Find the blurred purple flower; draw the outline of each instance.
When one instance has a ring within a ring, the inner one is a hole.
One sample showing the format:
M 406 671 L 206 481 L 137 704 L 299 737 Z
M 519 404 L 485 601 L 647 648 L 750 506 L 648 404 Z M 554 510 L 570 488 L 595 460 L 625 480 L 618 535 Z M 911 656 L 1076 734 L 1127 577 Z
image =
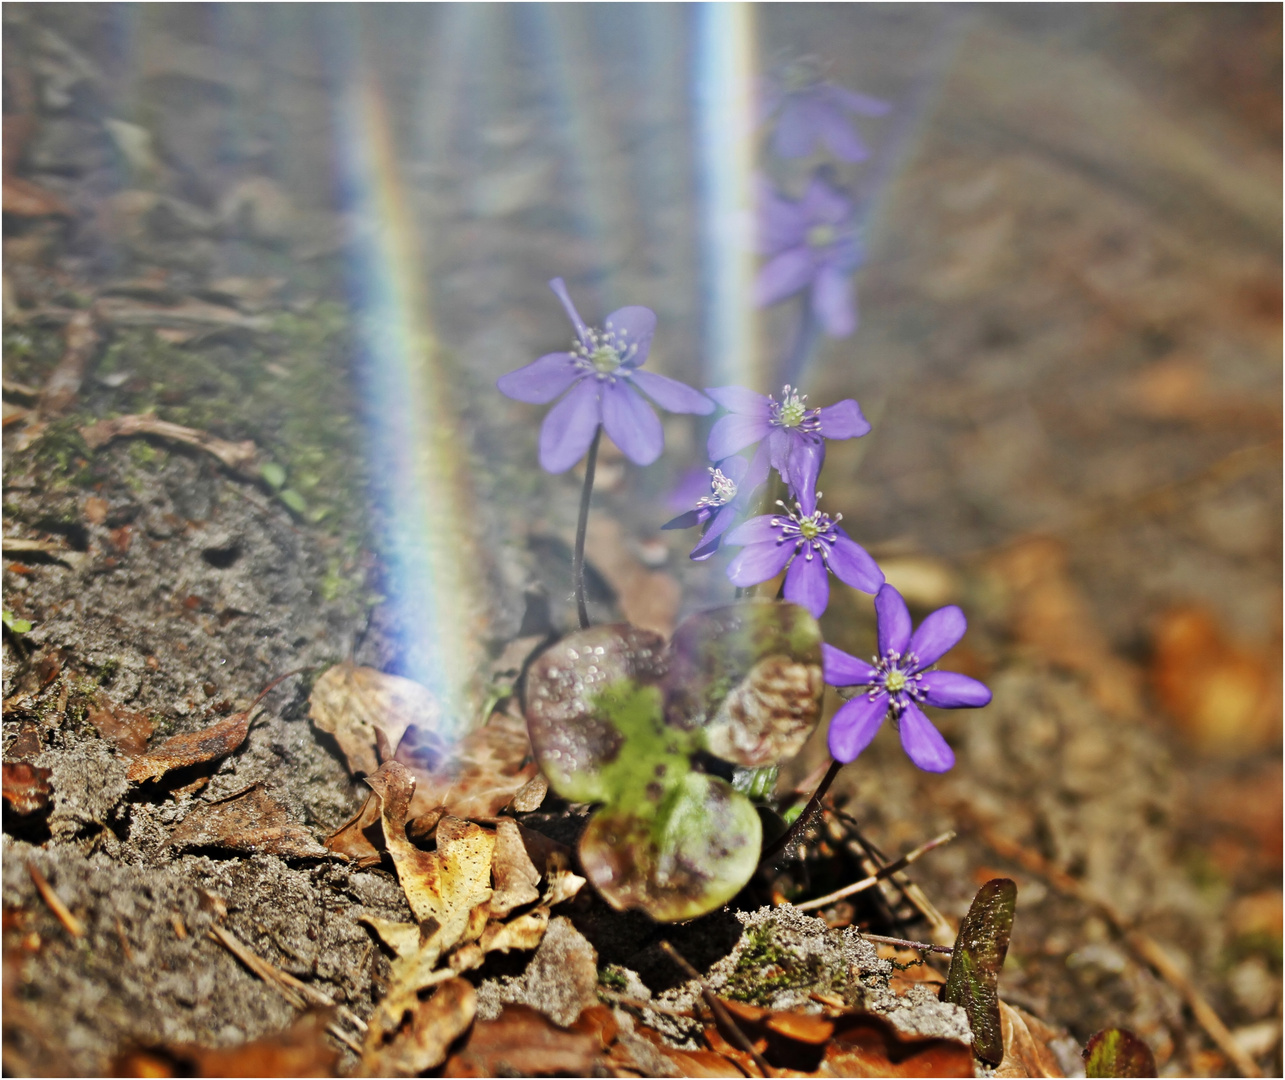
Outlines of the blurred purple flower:
M 857 327 L 858 317 L 849 279 L 864 259 L 856 234 L 853 203 L 819 173 L 813 176 L 803 197 L 797 202 L 784 198 L 764 182 L 760 185 L 759 242 L 761 253 L 769 257 L 755 279 L 755 301 L 758 307 L 768 306 L 809 288 L 811 311 L 827 335 L 834 338 L 848 337 Z
M 850 114 L 872 117 L 886 114 L 891 108 L 889 103 L 820 79 L 816 64 L 805 60 L 787 66 L 781 73 L 778 81 L 769 82 L 764 98 L 764 111 L 768 117 L 777 114 L 771 148 L 782 158 L 802 158 L 812 155 L 818 141 L 823 142 L 836 159 L 850 163 L 862 161 L 869 156 L 869 151 L 853 127 Z
M 754 467 L 762 467 L 763 460 L 778 471 L 795 498 L 805 505 L 814 504 L 816 479 L 824 459 L 824 440 L 861 437 L 871 428 L 855 399 L 846 399 L 827 407 L 807 409 L 805 396 L 786 384 L 780 401 L 737 386 L 707 389 L 706 393 L 729 412 L 711 428 L 707 446 L 709 458 L 717 462 L 757 443 Z
M 830 516 L 817 510 L 814 503 L 795 504 L 795 509 L 784 514 L 759 516 L 745 522 L 726 536 L 726 543 L 744 546 L 727 567 L 728 578 L 738 587 L 747 587 L 771 579 L 788 565 L 783 592 L 785 599 L 804 607 L 819 618 L 828 604 L 830 571 L 849 585 L 867 593 L 875 593 L 884 582 L 884 575 L 870 555 L 850 538 L 837 524 L 843 515 Z
M 917 767 L 934 772 L 948 771 L 956 760 L 948 744 L 920 708 L 921 703 L 942 708 L 981 707 L 991 702 L 991 691 L 981 682 L 957 673 L 926 670 L 959 641 L 967 628 L 963 612 L 956 606 L 944 607 L 927 616 L 914 633 L 905 601 L 894 587 L 885 583 L 876 596 L 879 654 L 870 665 L 826 643 L 822 647 L 826 683 L 836 686 L 866 686 L 868 691 L 842 705 L 831 721 L 828 740 L 831 755 L 838 761 L 851 762 L 867 747 L 888 715 L 899 729 L 903 748 Z
M 710 477 L 710 493 L 697 499 L 695 508 L 682 514 L 661 526 L 665 530 L 690 528 L 697 525 L 706 525 L 705 530 L 690 556 L 694 561 L 702 561 L 712 556 L 721 546 L 722 536 L 745 510 L 750 498 L 766 479 L 767 471 L 766 464 L 752 463 L 744 457 L 734 456 L 708 469 Z
M 514 400 L 545 405 L 567 392 L 545 417 L 539 439 L 539 464 L 550 473 L 565 472 L 585 454 L 600 424 L 628 459 L 641 466 L 654 462 L 663 448 L 663 431 L 658 417 L 638 390 L 667 411 L 705 415 L 714 410 L 714 404 L 701 393 L 673 379 L 640 369 L 647 359 L 656 323 L 655 313 L 646 307 L 628 306 L 610 313 L 602 330 L 588 327 L 577 313 L 561 277 L 549 282 L 575 327 L 577 336 L 571 351 L 550 353 L 498 380 L 497 389 Z

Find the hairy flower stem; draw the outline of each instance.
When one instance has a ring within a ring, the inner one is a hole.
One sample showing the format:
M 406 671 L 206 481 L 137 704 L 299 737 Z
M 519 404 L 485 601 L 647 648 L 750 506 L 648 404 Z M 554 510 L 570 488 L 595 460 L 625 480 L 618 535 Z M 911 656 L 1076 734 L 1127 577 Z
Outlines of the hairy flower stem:
M 573 558 L 572 570 L 579 625 L 582 630 L 590 626 L 585 596 L 584 577 L 584 552 L 588 517 L 595 474 L 598 449 L 602 433 L 602 426 L 598 425 L 587 453 L 584 486 L 581 498 Z
M 831 764 L 803 811 L 787 831 L 763 851 L 760 860 L 760 865 L 764 865 L 791 844 L 804 830 L 820 805 L 821 801 L 845 763 L 835 760 Z

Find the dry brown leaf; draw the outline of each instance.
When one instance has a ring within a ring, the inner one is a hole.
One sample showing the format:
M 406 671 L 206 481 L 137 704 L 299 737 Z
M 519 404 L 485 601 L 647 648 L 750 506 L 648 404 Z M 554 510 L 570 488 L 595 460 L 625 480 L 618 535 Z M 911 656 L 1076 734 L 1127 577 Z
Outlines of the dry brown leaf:
M 327 849 L 354 862 L 360 867 L 375 865 L 382 860 L 382 856 L 371 835 L 377 828 L 382 838 L 380 799 L 372 792 L 357 813 L 323 841 Z
M 395 1028 L 372 1025 L 368 1028 L 358 1076 L 416 1076 L 441 1064 L 446 1058 L 450 1045 L 470 1027 L 476 1010 L 476 994 L 471 984 L 462 979 L 452 978 L 442 983 L 427 1001 L 420 1001 L 417 996 L 410 996 Z
M 489 914 L 495 918 L 502 918 L 519 906 L 538 900 L 540 896 L 538 885 L 541 876 L 528 854 L 516 823 L 506 819 L 497 823 L 492 870 L 494 882 L 494 891 L 489 904 Z
M 104 738 L 128 756 L 135 757 L 143 752 L 155 728 L 154 722 L 147 715 L 115 708 L 105 695 L 98 694 L 88 707 L 87 718 Z
M 993 1074 L 997 1077 L 1019 1078 L 1030 1077 L 1061 1077 L 1065 1074 L 1059 1069 L 1055 1056 L 1033 1036 L 1023 1015 L 1001 1000 L 999 1004 L 1004 1054 L 1004 1058 Z
M 317 728 L 334 736 L 353 775 L 374 774 L 381 763 L 391 758 L 408 728 L 414 725 L 426 732 L 434 732 L 440 727 L 442 718 L 439 704 L 427 688 L 411 680 L 345 662 L 327 670 L 315 681 L 309 703 L 310 716 Z
M 288 1029 L 236 1047 L 217 1049 L 185 1044 L 128 1050 L 115 1058 L 111 1075 L 119 1077 L 299 1077 L 334 1076 L 338 1056 L 324 1034 L 330 1015 L 325 1011 L 314 1011 L 303 1016 Z
M 249 729 L 249 712 L 242 712 L 195 732 L 171 737 L 152 750 L 136 758 L 129 766 L 127 777 L 130 782 L 139 783 L 157 779 L 172 771 L 213 760 L 227 755 L 241 745 Z
M 904 1035 L 884 1018 L 875 1014 L 856 1012 L 833 1017 L 836 1033 L 826 1049 L 825 1058 L 820 1070 L 821 1075 L 844 1077 L 872 1077 L 973 1076 L 973 1057 L 970 1045 L 944 1038 L 924 1038 Z
M 409 811 L 409 818 L 418 818 L 439 810 L 460 818 L 492 818 L 515 798 L 538 773 L 524 720 L 496 713 L 487 724 L 463 737 L 455 747 L 448 747 L 421 723 L 404 731 L 393 758 L 405 765 L 417 779 L 417 789 Z
M 309 830 L 293 818 L 282 804 L 268 794 L 262 784 L 256 784 L 245 790 L 212 804 L 197 805 L 169 835 L 165 844 L 179 851 L 205 847 L 298 858 L 326 858 L 330 853 L 327 848 L 318 843 Z
M 524 1005 L 505 1006 L 497 1020 L 476 1022 L 465 1046 L 448 1060 L 443 1075 L 447 1077 L 490 1077 L 504 1075 L 546 1076 L 593 1076 L 595 1062 L 601 1057 L 597 1035 L 557 1027 L 542 1014 Z
M 636 556 L 621 524 L 609 515 L 600 514 L 590 517 L 585 548 L 587 559 L 598 569 L 617 595 L 620 609 L 626 621 L 668 637 L 673 631 L 682 599 L 681 588 L 673 575 L 665 571 L 650 569 Z
M 29 218 L 55 216 L 73 218 L 75 214 L 71 207 L 59 196 L 28 180 L 19 177 L 5 176 L 3 180 L 2 199 L 4 214 Z
M 47 768 L 39 767 L 23 762 L 13 763 L 5 762 L 3 766 L 3 800 L 18 815 L 29 815 L 48 808 L 53 792 L 50 782 L 52 771 Z

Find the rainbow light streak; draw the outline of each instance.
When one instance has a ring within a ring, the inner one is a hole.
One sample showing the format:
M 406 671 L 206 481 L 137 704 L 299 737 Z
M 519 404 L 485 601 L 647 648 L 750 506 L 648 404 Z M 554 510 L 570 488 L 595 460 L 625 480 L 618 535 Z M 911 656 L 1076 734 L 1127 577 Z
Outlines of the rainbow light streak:
M 358 225 L 350 250 L 354 319 L 363 353 L 371 441 L 370 461 L 388 532 L 381 545 L 388 569 L 388 589 L 403 639 L 403 673 L 429 687 L 444 704 L 444 722 L 460 734 L 476 721 L 468 709 L 481 659 L 486 617 L 481 599 L 485 559 L 479 539 L 467 529 L 472 501 L 461 437 L 451 405 L 453 395 L 433 342 L 415 242 L 417 231 L 399 184 L 384 105 L 378 90 L 359 65 L 338 96 L 338 141 L 346 207 Z
M 756 343 L 753 295 L 753 138 L 755 114 L 753 86 L 754 54 L 754 17 L 751 5 L 740 3 L 707 3 L 696 6 L 695 67 L 696 158 L 699 181 L 702 269 L 707 314 L 705 356 L 707 385 L 738 384 L 761 390 L 768 390 Z

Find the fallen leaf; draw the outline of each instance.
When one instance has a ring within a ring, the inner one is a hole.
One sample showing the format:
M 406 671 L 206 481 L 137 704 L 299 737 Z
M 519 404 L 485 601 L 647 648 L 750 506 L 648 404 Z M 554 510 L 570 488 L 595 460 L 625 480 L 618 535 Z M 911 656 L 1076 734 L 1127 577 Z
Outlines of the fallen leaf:
M 1005 1002 L 1000 1001 L 999 1005 L 1003 1060 L 995 1070 L 993 1076 L 1014 1078 L 1031 1077 L 1059 1077 L 1063 1076 L 1051 1051 L 1039 1043 L 1032 1034 L 1023 1016 Z M 1148 1075 L 1155 1076 L 1154 1068 Z
M 464 1047 L 447 1061 L 443 1074 L 447 1077 L 490 1077 L 506 1075 L 544 1076 L 589 1076 L 594 1074 L 594 1065 L 600 1056 L 599 1041 L 593 1034 L 571 1031 L 555 1025 L 538 1011 L 522 1005 L 505 1006 L 498 1018 L 492 1021 L 477 1021 Z
M 518 907 L 540 899 L 538 884 L 541 876 L 528 854 L 517 824 L 510 820 L 502 820 L 497 824 L 492 869 L 494 891 L 489 904 L 489 913 L 494 918 L 502 918 Z
M 1157 1063 L 1148 1045 L 1127 1029 L 1109 1028 L 1098 1032 L 1090 1038 L 1083 1052 L 1087 1077 L 1119 1077 L 1130 1078 L 1153 1077 L 1158 1076 Z
M 157 779 L 172 771 L 224 757 L 239 747 L 245 738 L 249 727 L 249 711 L 234 715 L 198 731 L 171 737 L 152 750 L 136 758 L 129 766 L 127 777 L 130 782 L 139 783 Z
M 53 792 L 50 782 L 52 770 L 22 762 L 13 763 L 5 762 L 3 766 L 3 800 L 17 814 L 25 816 L 46 809 L 49 805 Z
M 427 688 L 411 680 L 345 662 L 329 669 L 316 680 L 309 701 L 310 716 L 317 729 L 334 735 L 353 775 L 374 774 L 382 762 L 392 757 L 408 728 L 413 724 L 426 733 L 435 732 L 441 726 L 442 714 L 438 702 Z M 435 742 L 438 752 L 444 754 L 444 746 Z
M 105 522 L 110 508 L 108 501 L 97 496 L 89 496 L 83 504 L 83 511 L 86 521 L 94 525 L 100 525 Z
M 373 841 L 370 833 L 378 828 L 381 838 L 382 832 L 379 798 L 372 792 L 357 813 L 323 841 L 326 848 L 335 853 L 353 861 L 360 867 L 375 865 L 382 860 L 382 854 Z
M 472 1024 L 476 1009 L 476 993 L 472 985 L 463 979 L 453 978 L 442 983 L 427 1001 L 420 1001 L 415 995 L 407 999 L 399 1024 L 395 1028 L 370 1026 L 367 1031 L 359 1076 L 416 1076 L 438 1066 L 446 1059 L 449 1048 Z
M 971 1077 L 974 1073 L 973 1051 L 967 1044 L 950 1039 L 904 1036 L 886 1018 L 870 1013 L 852 1013 L 835 1018 L 836 1032 L 826 1051 L 819 1075 L 837 1077 Z
M 239 1046 L 217 1049 L 188 1044 L 180 1044 L 128 1050 L 116 1056 L 111 1075 L 119 1077 L 299 1077 L 334 1076 L 338 1055 L 326 1038 L 325 1029 L 330 1020 L 328 1011 L 315 1011 L 304 1015 L 288 1029 Z
M 290 858 L 326 858 L 330 851 L 317 842 L 310 831 L 292 817 L 283 805 L 267 793 L 262 784 L 256 784 L 245 790 L 215 803 L 196 806 L 171 833 L 165 844 L 178 851 L 209 847 L 252 853 L 270 854 Z
M 682 589 L 672 574 L 647 567 L 634 553 L 621 524 L 609 515 L 599 514 L 590 518 L 585 547 L 586 557 L 600 572 L 617 595 L 620 609 L 627 621 L 636 626 L 667 635 L 673 630 L 675 619 L 682 602 Z
M 105 739 L 126 754 L 133 757 L 143 753 L 155 727 L 154 722 L 147 715 L 118 709 L 101 693 L 87 706 L 87 718 Z
M 981 1060 L 992 1066 L 1000 1066 L 1005 1054 L 997 987 L 999 973 L 1003 966 L 1011 935 L 1017 894 L 1016 885 L 1011 879 L 999 878 L 986 883 L 977 893 L 961 923 L 941 999 L 965 1008 L 974 1037 L 973 1052 Z
M 75 214 L 71 207 L 59 196 L 26 179 L 7 175 L 3 178 L 2 201 L 4 214 L 29 218 L 55 216 L 73 218 Z

